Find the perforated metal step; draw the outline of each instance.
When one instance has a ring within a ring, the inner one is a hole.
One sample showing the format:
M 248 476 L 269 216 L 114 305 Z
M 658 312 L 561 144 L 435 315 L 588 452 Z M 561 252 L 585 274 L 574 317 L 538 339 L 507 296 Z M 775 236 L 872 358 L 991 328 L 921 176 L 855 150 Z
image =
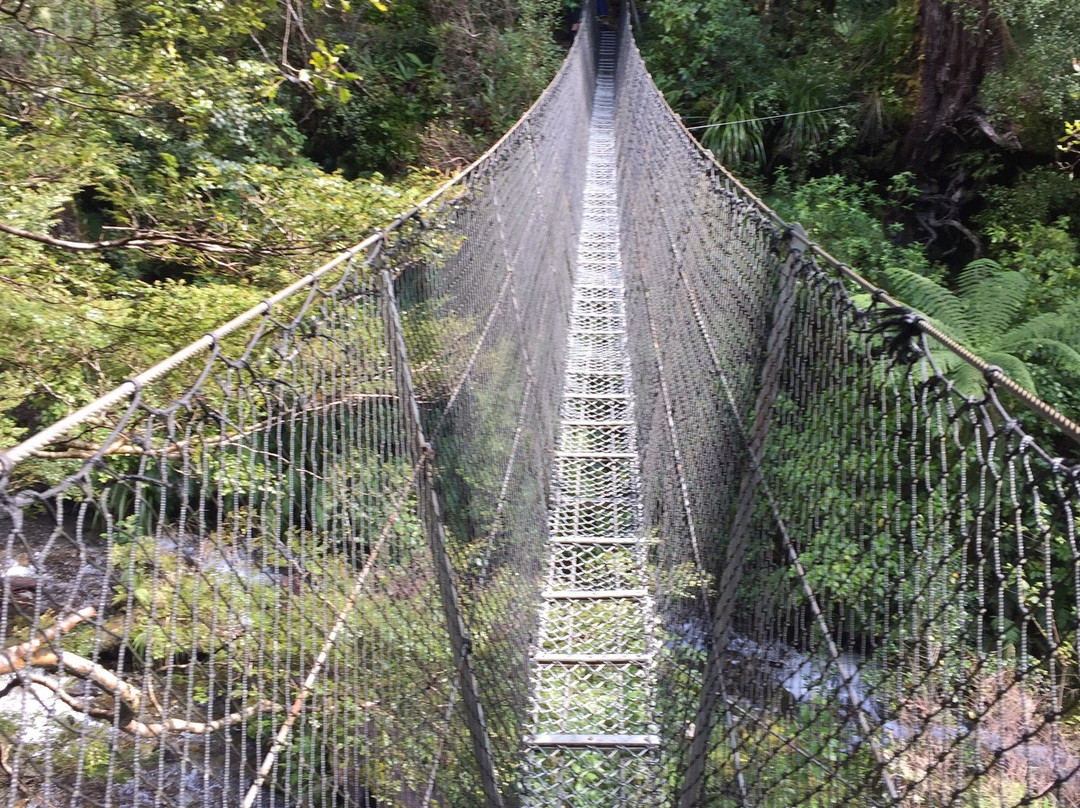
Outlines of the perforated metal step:
M 646 544 L 641 534 L 639 464 L 635 433 L 631 370 L 627 354 L 624 293 L 621 269 L 612 125 L 614 104 L 614 36 L 602 31 L 599 74 L 591 123 L 583 215 L 572 305 L 550 520 L 550 542 L 546 586 L 540 608 L 539 636 L 532 652 L 533 723 L 524 743 L 527 759 L 525 806 L 532 808 L 653 808 L 658 780 L 658 737 L 655 723 L 654 616 L 646 566 Z

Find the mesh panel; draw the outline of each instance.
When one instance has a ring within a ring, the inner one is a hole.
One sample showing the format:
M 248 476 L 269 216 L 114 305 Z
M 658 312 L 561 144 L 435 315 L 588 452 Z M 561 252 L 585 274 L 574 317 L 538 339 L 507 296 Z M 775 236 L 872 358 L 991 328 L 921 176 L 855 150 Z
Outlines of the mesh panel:
M 553 806 L 570 805 L 580 808 L 605 808 L 610 805 L 631 808 L 651 808 L 656 805 L 658 773 L 655 757 L 650 751 L 623 747 L 605 748 L 567 746 L 563 747 L 550 746 L 529 749 L 529 768 L 541 774 L 534 781 L 544 785 L 535 794 L 536 804 Z
M 614 136 L 614 31 L 600 31 L 597 84 L 590 126 L 582 219 L 574 281 L 550 516 L 551 538 L 533 662 L 533 722 L 525 743 L 527 766 L 526 805 L 538 807 L 560 804 L 635 804 L 658 794 L 658 741 L 653 720 L 655 650 L 652 603 L 646 584 L 645 542 L 640 523 L 639 461 L 633 428 L 634 414 L 617 217 Z
M 625 28 L 618 83 L 620 196 L 645 509 L 645 530 L 657 536 L 651 559 L 662 640 L 658 712 L 671 800 L 681 806 L 968 805 L 1074 805 L 1080 802 L 1080 740 L 1067 719 L 1075 708 L 1078 554 L 1073 511 L 1080 498 L 1077 467 L 1054 457 L 1078 430 L 809 243 L 799 228 L 787 228 L 697 147 L 655 89 Z M 989 384 L 984 400 L 958 395 L 946 370 L 969 360 L 984 370 Z M 1010 414 L 999 397 L 1004 389 L 1056 425 Z M 1026 431 L 1033 427 L 1048 439 L 1044 448 Z
M 724 528 L 736 499 L 744 442 L 739 426 L 752 410 L 776 282 L 778 233 L 764 214 L 741 199 L 680 128 L 650 79 L 625 28 L 619 63 L 617 121 L 621 217 L 628 285 L 629 338 L 634 369 L 638 437 L 641 448 L 645 530 L 653 540 L 650 552 L 655 596 L 663 633 L 658 669 L 660 680 L 658 711 L 668 769 L 674 773 L 684 768 L 701 686 L 700 678 L 724 540 Z
M 339 266 L 327 268 L 184 356 L 210 346 L 204 361 L 151 371 L 98 411 L 12 467 L 10 454 L 3 492 L 2 693 L 0 700 L 0 798 L 8 805 L 266 806 L 493 805 L 516 799 L 520 740 L 530 714 L 527 647 L 535 629 L 553 439 L 563 361 L 575 232 L 580 218 L 585 140 L 595 67 L 591 35 L 585 32 L 556 80 L 533 109 L 470 173 Z

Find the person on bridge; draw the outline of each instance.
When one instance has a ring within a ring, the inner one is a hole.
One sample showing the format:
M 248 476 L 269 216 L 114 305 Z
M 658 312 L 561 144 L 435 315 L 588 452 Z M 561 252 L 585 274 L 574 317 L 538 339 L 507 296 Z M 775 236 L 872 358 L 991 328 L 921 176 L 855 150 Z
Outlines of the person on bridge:
M 582 10 L 580 4 L 575 4 L 567 8 L 566 17 L 572 37 L 576 34 L 579 28 Z M 596 12 L 597 18 L 602 25 L 609 25 L 608 14 L 609 16 L 610 6 L 608 0 L 597 0 L 596 5 Z

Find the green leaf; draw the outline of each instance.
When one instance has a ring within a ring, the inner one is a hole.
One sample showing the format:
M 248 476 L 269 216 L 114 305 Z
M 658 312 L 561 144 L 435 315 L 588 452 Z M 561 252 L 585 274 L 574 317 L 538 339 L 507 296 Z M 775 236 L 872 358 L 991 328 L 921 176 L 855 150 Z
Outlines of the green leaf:
M 966 344 L 970 342 L 970 336 L 973 330 L 967 307 L 959 297 L 938 283 L 917 273 L 902 267 L 889 267 L 884 270 L 887 289 L 904 304 L 936 320 L 949 335 L 961 342 Z
M 957 289 L 970 315 L 969 319 L 973 328 L 972 339 L 977 344 L 985 343 L 1006 332 L 1019 316 L 1026 301 L 1030 283 L 1030 279 L 1021 272 L 1004 270 L 999 263 L 986 259 L 979 259 L 968 264 L 958 278 Z

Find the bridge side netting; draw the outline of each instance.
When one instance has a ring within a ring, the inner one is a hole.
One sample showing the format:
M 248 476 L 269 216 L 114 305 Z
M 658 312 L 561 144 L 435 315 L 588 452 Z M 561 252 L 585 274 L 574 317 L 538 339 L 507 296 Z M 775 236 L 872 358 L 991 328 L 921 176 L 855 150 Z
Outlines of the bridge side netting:
M 578 229 L 580 225 L 589 114 L 595 82 L 594 30 L 583 25 L 570 70 L 545 105 L 533 111 L 511 135 L 505 146 L 474 172 L 466 197 L 448 202 L 427 221 L 405 225 L 387 239 L 387 258 L 397 271 L 394 286 L 406 333 L 417 331 L 408 342 L 424 431 L 434 446 L 437 483 L 450 556 L 458 576 L 464 616 L 474 636 L 472 654 L 497 773 L 509 794 L 520 790 L 520 744 L 529 715 L 529 647 L 534 638 L 547 534 L 547 510 Z M 449 247 L 458 250 L 459 259 L 443 262 L 438 255 Z
M 661 699 L 658 714 L 674 790 L 679 769 L 684 767 L 701 686 L 699 673 L 719 565 L 744 463 L 744 440 L 738 425 L 751 417 L 775 290 L 780 247 L 779 230 L 760 210 L 746 204 L 737 190 L 680 129 L 641 61 L 626 25 L 619 44 L 617 138 L 624 263 L 627 268 L 629 338 L 634 365 L 646 533 L 652 537 L 655 599 L 665 635 L 658 662 Z
M 550 466 L 595 63 L 592 30 L 585 28 L 559 75 L 527 117 L 464 177 L 380 236 L 191 349 L 185 362 L 147 372 L 59 433 L 4 454 L 0 515 L 0 802 L 9 806 L 464 806 L 514 804 L 520 738 L 528 715 L 528 640 L 534 625 Z
M 1080 736 L 1071 720 L 1079 703 L 1076 649 L 1080 558 L 1074 519 L 1080 496 L 1078 468 L 1054 455 L 1077 452 L 1068 425 L 1028 414 L 999 372 L 988 369 L 986 396 L 964 397 L 944 369 L 958 365 L 958 349 L 936 338 L 933 327 L 878 293 L 778 220 L 699 150 L 660 97 L 625 30 L 620 67 L 620 172 L 627 272 L 633 288 L 628 319 L 636 346 L 647 524 L 655 533 L 654 573 L 671 694 L 658 704 L 674 804 L 718 806 L 936 805 L 1080 805 Z

